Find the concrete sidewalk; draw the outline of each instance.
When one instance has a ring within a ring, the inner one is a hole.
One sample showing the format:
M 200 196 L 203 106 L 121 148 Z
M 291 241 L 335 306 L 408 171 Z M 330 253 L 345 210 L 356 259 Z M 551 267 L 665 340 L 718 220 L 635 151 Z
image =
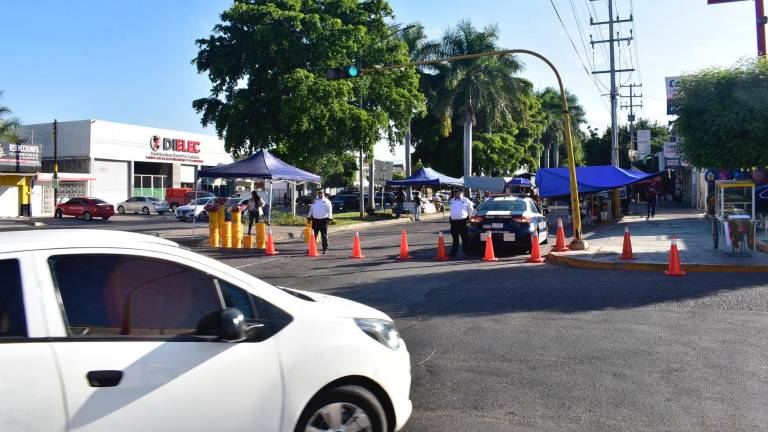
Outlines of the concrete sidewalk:
M 711 221 L 698 211 L 675 203 L 659 203 L 656 217 L 649 220 L 640 216 L 628 216 L 623 218 L 620 223 L 597 227 L 584 235 L 589 244 L 589 250 L 560 253 L 552 252 L 549 256 L 550 261 L 578 267 L 593 268 L 660 271 L 665 270 L 668 263 L 672 235 L 676 236 L 682 265 L 684 271 L 723 271 L 746 272 L 768 272 L 768 254 L 759 251 L 755 252 L 750 250 L 751 256 L 747 257 L 729 256 L 730 248 L 726 247 L 721 240 L 720 249 L 713 249 L 711 226 Z M 638 259 L 625 261 L 619 259 L 622 251 L 625 226 L 629 227 L 634 255 Z

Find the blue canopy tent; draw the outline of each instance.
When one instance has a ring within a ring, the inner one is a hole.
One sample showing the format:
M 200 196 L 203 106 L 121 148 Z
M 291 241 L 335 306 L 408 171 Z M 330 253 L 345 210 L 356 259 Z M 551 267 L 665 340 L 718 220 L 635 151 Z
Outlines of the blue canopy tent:
M 262 149 L 245 159 L 229 164 L 203 169 L 198 172 L 198 177 L 217 178 L 247 178 L 267 180 L 270 186 L 268 222 L 271 222 L 272 182 L 277 181 L 283 181 L 294 184 L 306 182 L 321 183 L 321 177 L 290 165 L 273 156 L 269 151 Z M 295 200 L 291 200 L 294 216 L 295 214 Z
M 521 177 L 516 177 L 506 183 L 507 186 L 514 187 L 529 187 L 527 188 L 533 187 L 533 183 L 528 179 Z
M 617 188 L 645 180 L 659 175 L 659 173 L 647 173 L 635 170 L 627 170 L 612 166 L 585 166 L 576 168 L 576 174 L 578 193 L 593 193 Z M 568 168 L 543 168 L 536 171 L 536 184 L 539 190 L 539 195 L 544 198 L 570 195 L 570 182 Z
M 442 184 L 446 185 L 463 186 L 464 184 L 463 180 L 442 174 L 430 168 L 421 168 L 409 177 L 403 180 L 389 180 L 385 182 L 389 186 L 399 186 L 403 187 L 412 186 L 438 186 Z

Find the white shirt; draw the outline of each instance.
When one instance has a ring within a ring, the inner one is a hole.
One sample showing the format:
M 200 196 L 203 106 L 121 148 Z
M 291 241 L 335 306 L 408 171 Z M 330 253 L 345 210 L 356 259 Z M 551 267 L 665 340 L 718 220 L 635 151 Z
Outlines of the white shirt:
M 332 205 L 330 201 L 325 197 L 321 198 L 317 198 L 313 203 L 310 208 L 308 216 L 313 219 L 332 219 Z
M 453 220 L 460 220 L 468 218 L 472 212 L 474 208 L 472 203 L 467 197 L 462 197 L 458 199 L 452 198 L 450 202 L 450 218 Z

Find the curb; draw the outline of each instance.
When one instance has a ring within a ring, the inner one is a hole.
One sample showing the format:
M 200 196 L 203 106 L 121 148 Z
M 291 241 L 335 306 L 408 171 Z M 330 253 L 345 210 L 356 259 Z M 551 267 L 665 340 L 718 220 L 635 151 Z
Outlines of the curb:
M 610 270 L 647 271 L 662 272 L 668 268 L 667 264 L 655 263 L 623 262 L 599 262 L 587 259 L 571 257 L 551 252 L 547 255 L 547 262 L 555 264 L 565 265 L 578 268 Z M 725 272 L 748 273 L 768 273 L 768 266 L 764 265 L 713 264 L 683 264 L 681 269 L 687 272 Z

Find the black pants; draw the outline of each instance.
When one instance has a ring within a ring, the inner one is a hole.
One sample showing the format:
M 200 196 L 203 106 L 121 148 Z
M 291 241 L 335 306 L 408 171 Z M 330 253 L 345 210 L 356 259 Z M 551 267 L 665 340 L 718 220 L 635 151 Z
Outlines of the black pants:
M 322 247 L 324 251 L 328 249 L 328 237 L 327 230 L 330 219 L 325 218 L 323 219 L 312 219 L 312 228 L 316 239 L 319 232 L 322 237 Z
M 652 195 L 647 197 L 647 214 L 649 218 L 655 216 L 656 207 L 657 201 L 657 197 L 656 195 Z
M 249 235 L 251 234 L 251 230 L 254 223 L 259 223 L 260 219 L 259 212 L 258 214 L 258 209 L 254 209 L 256 210 L 250 211 L 248 213 L 249 217 L 248 234 Z
M 459 245 L 459 238 L 461 238 L 461 243 L 465 254 L 469 254 L 468 240 L 467 223 L 467 219 L 463 219 L 459 220 L 450 220 L 450 228 L 452 239 L 452 245 L 450 255 L 454 256 L 457 254 Z

